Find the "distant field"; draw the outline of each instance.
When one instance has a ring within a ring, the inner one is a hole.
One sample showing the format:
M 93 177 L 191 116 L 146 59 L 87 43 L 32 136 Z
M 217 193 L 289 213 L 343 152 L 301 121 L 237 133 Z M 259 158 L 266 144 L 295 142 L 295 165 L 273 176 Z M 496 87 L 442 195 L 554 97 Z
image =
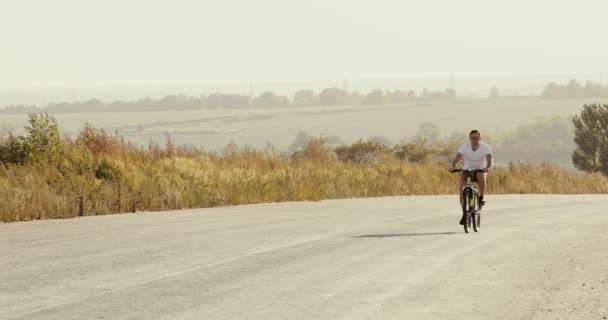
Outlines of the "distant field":
M 545 100 L 538 98 L 512 98 L 514 99 L 462 101 L 424 104 L 420 103 L 396 106 L 358 107 L 298 108 L 280 109 L 192 111 L 132 113 L 60 114 L 55 115 L 64 132 L 76 132 L 86 122 L 118 132 L 133 142 L 145 143 L 151 139 L 159 142 L 164 140 L 164 133 L 169 132 L 177 143 L 204 147 L 209 150 L 221 149 L 232 140 L 240 145 L 248 144 L 257 147 L 263 147 L 267 141 L 279 148 L 285 148 L 294 141 L 297 132 L 304 131 L 312 135 L 335 135 L 348 142 L 361 138 L 382 136 L 395 143 L 414 134 L 422 123 L 431 122 L 439 126 L 445 135 L 455 131 L 464 132 L 474 127 L 495 136 L 519 126 L 544 118 L 569 116 L 577 113 L 583 104 L 602 102 L 588 99 L 554 100 Z M 8 115 L 0 117 L 0 124 L 7 123 L 20 129 L 25 123 L 26 115 Z

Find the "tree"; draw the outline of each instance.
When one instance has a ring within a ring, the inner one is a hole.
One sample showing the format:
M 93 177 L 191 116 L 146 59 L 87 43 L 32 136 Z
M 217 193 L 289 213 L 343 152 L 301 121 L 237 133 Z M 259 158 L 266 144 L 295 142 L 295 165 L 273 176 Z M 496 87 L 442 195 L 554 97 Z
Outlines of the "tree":
M 601 97 L 602 95 L 603 88 L 601 84 L 594 83 L 590 81 L 586 81 L 584 88 L 585 96 L 592 97 Z
M 563 88 L 559 84 L 552 82 L 551 81 L 544 89 L 541 95 L 544 98 L 557 98 L 561 97 L 561 93 Z
M 243 108 L 249 106 L 249 101 L 250 97 L 249 96 L 233 94 L 224 94 L 216 93 L 208 96 L 206 100 L 206 105 L 210 108 Z
M 264 92 L 253 100 L 252 104 L 254 107 L 265 108 L 273 108 L 284 107 L 289 106 L 289 100 L 285 97 L 277 95 L 271 92 Z
M 364 105 L 380 105 L 384 104 L 385 100 L 384 92 L 379 89 L 377 89 L 370 92 L 364 97 L 363 102 Z
M 339 137 L 335 136 L 322 137 L 316 138 L 307 133 L 303 131 L 299 131 L 296 135 L 295 141 L 290 144 L 287 150 L 291 153 L 294 153 L 302 148 L 309 142 L 313 140 L 322 138 L 327 145 L 332 146 L 345 144 Z
M 583 87 L 580 82 L 574 79 L 571 79 L 566 86 L 566 87 L 568 94 L 568 98 L 573 98 L 580 97 L 584 96 Z
M 166 96 L 159 100 L 154 103 L 154 109 L 159 110 L 189 110 L 202 109 L 204 100 L 193 97 L 189 97 L 182 94 L 178 95 L 170 95 Z
M 291 155 L 292 159 L 306 159 L 316 161 L 325 164 L 335 159 L 336 157 L 335 153 L 332 151 L 332 147 L 328 145 L 327 138 L 323 137 L 318 138 L 313 138 L 307 141 L 303 147 L 296 151 Z
M 28 154 L 27 143 L 24 136 L 15 136 L 11 133 L 9 133 L 8 137 L 4 138 L 5 137 L 0 138 L 0 164 L 6 163 L 17 164 L 21 165 L 25 163 L 28 158 Z
M 8 106 L 3 107 L 5 108 L 0 108 L 0 114 L 17 114 L 30 113 L 39 112 L 40 108 L 36 106 L 32 105 L 10 105 Z
M 445 89 L 443 96 L 444 99 L 451 100 L 456 99 L 456 93 L 455 89 Z
M 416 94 L 414 90 L 409 90 L 408 93 L 408 98 L 411 100 L 415 100 L 416 98 Z
M 368 139 L 369 142 L 372 142 L 387 146 L 390 146 L 394 144 L 387 138 L 382 136 L 373 136 Z
M 419 126 L 418 130 L 417 135 L 431 142 L 434 141 L 438 140 L 441 134 L 441 129 L 435 124 L 431 122 L 424 122 Z
M 420 136 L 417 136 L 403 144 L 395 146 L 393 150 L 394 155 L 399 159 L 404 160 L 411 162 L 429 162 L 436 156 L 436 152 L 428 140 Z
M 46 113 L 37 114 L 33 113 L 29 115 L 29 126 L 25 128 L 28 133 L 28 136 L 15 136 L 11 134 L 6 138 L 0 139 L 0 163 L 24 164 L 28 161 L 43 162 L 47 161 L 57 163 L 61 156 L 63 150 L 63 146 L 56 119 Z
M 423 88 L 421 95 L 421 99 L 423 100 L 427 100 L 431 99 L 431 96 L 432 94 L 430 90 L 426 88 Z
M 378 159 L 381 156 L 390 152 L 389 148 L 385 145 L 377 142 L 369 141 L 363 141 L 361 139 L 349 146 L 345 145 L 336 148 L 335 151 L 340 161 L 348 162 L 352 162 L 360 164 L 366 163 L 367 164 L 371 163 Z
M 438 90 L 440 91 L 432 91 L 426 88 L 424 88 L 421 94 L 421 95 L 420 99 L 423 100 L 430 101 L 451 100 L 456 99 L 456 91 L 453 89 L 445 89 L 444 91 Z
M 62 150 L 62 142 L 56 119 L 47 113 L 43 113 L 39 114 L 29 114 L 29 126 L 25 128 L 29 135 L 26 139 L 28 152 L 28 158 L 35 161 L 58 161 Z
M 500 93 L 498 87 L 494 86 L 490 89 L 489 98 L 492 99 L 499 99 L 500 97 Z
M 411 101 L 415 99 L 415 92 L 410 90 L 408 93 L 407 91 L 395 90 L 396 91 L 386 93 L 386 99 L 387 99 L 389 103 L 403 103 Z
M 364 104 L 363 103 L 364 96 L 360 93 L 357 91 L 355 91 L 351 93 L 349 99 L 351 105 L 356 105 L 354 106 L 360 105 Z
M 566 98 L 589 97 L 604 97 L 608 96 L 608 88 L 599 83 L 595 83 L 590 81 L 586 81 L 584 86 L 579 82 L 574 79 L 569 81 L 566 85 L 551 83 L 546 86 L 541 95 L 544 98 Z
M 575 136 L 574 141 L 577 146 L 572 155 L 573 162 L 576 168 L 588 172 L 600 172 L 608 176 L 608 105 L 591 104 L 593 105 L 584 105 L 581 113 L 573 118 L 573 122 L 575 129 Z
M 301 90 L 297 92 L 296 92 L 294 96 L 294 106 L 298 107 L 313 106 L 316 104 L 315 98 L 313 90 Z
M 577 80 L 573 79 L 571 80 L 570 80 L 566 87 L 567 89 L 567 95 L 569 98 L 580 97 L 584 96 L 584 92 L 582 86 Z
M 319 101 L 322 106 L 340 106 L 349 105 L 350 103 L 349 95 L 347 91 L 335 87 L 333 88 L 327 88 L 322 91 L 319 96 Z

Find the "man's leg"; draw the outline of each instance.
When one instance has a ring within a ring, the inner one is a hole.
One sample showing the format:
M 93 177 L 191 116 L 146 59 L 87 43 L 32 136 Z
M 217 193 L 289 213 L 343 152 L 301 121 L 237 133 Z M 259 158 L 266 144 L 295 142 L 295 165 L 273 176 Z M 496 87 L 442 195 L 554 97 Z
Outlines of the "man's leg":
M 483 205 L 485 204 L 484 196 L 485 194 L 486 184 L 486 180 L 487 174 L 485 173 L 479 172 L 481 173 L 477 173 L 477 178 L 480 196 L 480 204 Z
M 460 178 L 458 190 L 458 192 L 461 205 L 463 200 L 462 197 L 462 192 L 463 188 L 466 183 L 466 175 L 463 173 Z
M 466 183 L 466 174 L 463 172 L 461 175 L 461 177 L 459 183 L 458 194 L 459 192 L 460 205 L 462 209 L 463 200 L 462 193 L 463 188 Z M 464 221 L 465 217 L 463 212 L 462 215 L 460 222 L 461 225 L 464 225 Z

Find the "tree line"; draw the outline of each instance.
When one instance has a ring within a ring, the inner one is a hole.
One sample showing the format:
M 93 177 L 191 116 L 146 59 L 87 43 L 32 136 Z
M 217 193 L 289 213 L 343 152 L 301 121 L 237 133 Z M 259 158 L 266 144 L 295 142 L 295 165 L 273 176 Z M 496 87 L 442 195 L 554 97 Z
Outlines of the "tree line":
M 583 86 L 579 81 L 573 79 L 566 84 L 560 84 L 552 82 L 545 87 L 540 97 L 553 99 L 574 98 L 608 97 L 608 87 L 601 84 L 588 81 L 587 80 Z
M 49 103 L 44 109 L 34 105 L 10 105 L 0 109 L 0 114 L 34 113 L 42 111 L 52 113 L 110 112 L 127 112 L 173 110 L 231 109 L 246 108 L 282 108 L 286 107 L 331 106 L 377 105 L 402 103 L 418 101 L 432 101 L 451 100 L 456 98 L 456 92 L 451 89 L 435 91 L 424 89 L 418 94 L 412 90 L 404 91 L 400 90 L 388 91 L 377 89 L 364 94 L 357 91 L 350 92 L 336 87 L 325 89 L 316 94 L 313 90 L 300 90 L 291 98 L 270 92 L 265 92 L 256 97 L 252 97 L 247 95 L 215 93 L 201 96 L 169 95 L 159 99 L 146 98 L 132 101 L 125 101 L 119 100 L 111 102 L 106 102 L 96 99 L 74 102 Z

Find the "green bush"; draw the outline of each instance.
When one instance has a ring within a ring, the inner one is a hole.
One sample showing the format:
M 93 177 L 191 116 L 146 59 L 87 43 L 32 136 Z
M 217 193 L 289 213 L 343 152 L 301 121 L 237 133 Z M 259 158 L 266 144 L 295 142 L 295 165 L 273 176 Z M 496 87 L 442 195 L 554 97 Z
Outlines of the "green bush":
M 344 145 L 336 148 L 335 151 L 340 161 L 347 161 L 359 164 L 370 164 L 377 160 L 383 155 L 390 153 L 390 151 L 387 146 L 377 142 L 360 140 L 350 145 Z
M 33 113 L 29 115 L 29 125 L 26 129 L 28 133 L 26 140 L 28 155 L 28 160 L 37 161 L 47 161 L 56 162 L 61 158 L 62 148 L 62 140 L 59 131 L 56 119 L 48 114 L 47 113 L 35 114 Z
M 437 154 L 437 150 L 434 149 L 427 139 L 420 136 L 416 136 L 415 138 L 403 144 L 395 146 L 393 150 L 395 156 L 399 159 L 417 163 L 424 163 L 429 162 L 434 159 Z
M 23 164 L 27 161 L 28 157 L 28 145 L 25 137 L 19 136 L 14 136 L 10 133 L 9 136 L 5 138 L 0 139 L 0 163 L 9 164 Z
M 45 113 L 37 114 L 33 113 L 29 115 L 29 126 L 25 128 L 27 132 L 27 136 L 14 136 L 11 134 L 6 138 L 0 139 L 0 162 L 10 164 L 23 164 L 29 161 L 38 162 L 52 162 L 57 163 L 62 157 L 62 142 L 57 123 L 55 118 Z
M 96 167 L 94 171 L 96 179 L 111 181 L 119 181 L 123 178 L 122 168 L 115 162 L 107 159 L 103 159 Z

